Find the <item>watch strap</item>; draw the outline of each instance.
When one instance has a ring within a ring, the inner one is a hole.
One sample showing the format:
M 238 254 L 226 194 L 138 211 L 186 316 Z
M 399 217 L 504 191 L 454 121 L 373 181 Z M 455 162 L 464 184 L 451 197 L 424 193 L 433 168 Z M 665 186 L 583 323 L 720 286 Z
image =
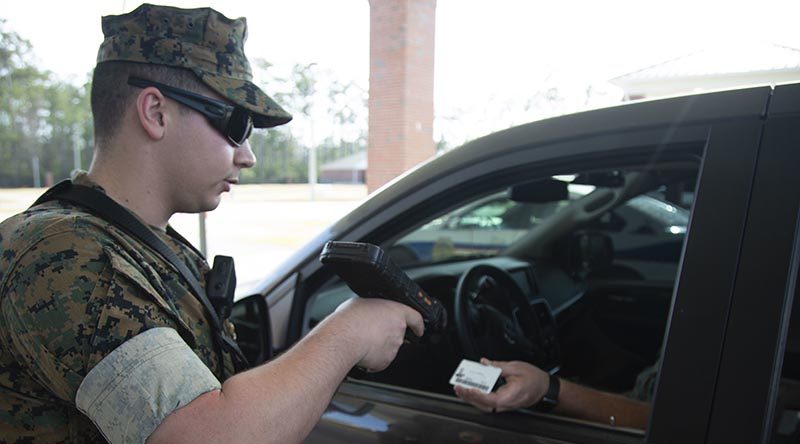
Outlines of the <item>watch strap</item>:
M 556 375 L 549 375 L 548 389 L 543 397 L 535 406 L 536 410 L 543 412 L 549 412 L 558 404 L 560 391 L 560 378 Z

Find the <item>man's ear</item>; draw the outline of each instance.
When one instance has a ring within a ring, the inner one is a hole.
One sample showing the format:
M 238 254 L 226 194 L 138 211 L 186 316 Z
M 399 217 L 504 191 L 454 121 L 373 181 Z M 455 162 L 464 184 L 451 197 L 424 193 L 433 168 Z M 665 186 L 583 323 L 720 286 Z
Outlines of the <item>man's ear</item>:
M 165 96 L 155 87 L 146 87 L 138 94 L 135 105 L 135 110 L 140 124 L 144 132 L 153 140 L 159 140 L 163 139 L 166 133 L 167 116 Z

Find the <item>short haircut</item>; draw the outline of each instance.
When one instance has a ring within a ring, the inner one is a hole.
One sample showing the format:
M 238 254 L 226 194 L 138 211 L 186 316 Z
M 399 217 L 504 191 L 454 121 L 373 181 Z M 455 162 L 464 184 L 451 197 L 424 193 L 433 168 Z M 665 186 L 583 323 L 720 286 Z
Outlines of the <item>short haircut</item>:
M 122 61 L 109 61 L 98 64 L 94 70 L 91 89 L 91 106 L 93 117 L 96 146 L 101 147 L 106 145 L 110 142 L 121 126 L 124 116 L 130 104 L 137 96 L 140 89 L 128 85 L 128 76 L 135 76 L 181 88 L 194 92 L 207 94 L 212 91 L 190 70 L 162 65 Z

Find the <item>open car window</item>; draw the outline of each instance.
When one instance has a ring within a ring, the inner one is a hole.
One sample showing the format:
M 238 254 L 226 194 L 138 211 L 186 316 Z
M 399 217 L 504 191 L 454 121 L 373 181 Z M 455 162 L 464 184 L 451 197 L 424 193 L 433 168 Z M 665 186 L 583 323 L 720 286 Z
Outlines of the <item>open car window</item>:
M 681 252 L 688 228 L 694 188 L 699 164 L 693 159 L 661 170 L 655 165 L 589 172 L 569 171 L 538 179 L 563 189 L 563 193 L 518 192 L 513 185 L 450 205 L 454 209 L 398 229 L 398 234 L 380 246 L 429 294 L 440 299 L 448 312 L 448 328 L 402 347 L 394 363 L 381 373 L 351 373 L 352 380 L 409 390 L 416 395 L 454 396 L 450 378 L 461 359 L 523 360 L 580 385 L 648 403 L 652 398 Z M 512 344 L 486 319 L 459 320 L 455 313 L 463 307 L 465 296 L 462 281 L 476 270 L 500 270 L 498 291 L 494 308 L 476 307 L 480 310 L 508 311 L 511 322 L 519 327 L 531 349 Z M 305 322 L 310 329 L 354 293 L 334 275 L 308 300 Z M 511 293 L 521 295 L 523 303 L 508 303 Z M 666 196 L 680 196 L 673 201 Z

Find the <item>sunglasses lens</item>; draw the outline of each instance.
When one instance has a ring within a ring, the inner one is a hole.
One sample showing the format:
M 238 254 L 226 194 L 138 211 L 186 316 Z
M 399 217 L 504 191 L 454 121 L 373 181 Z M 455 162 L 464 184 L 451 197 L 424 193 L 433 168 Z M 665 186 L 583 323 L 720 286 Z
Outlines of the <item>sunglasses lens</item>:
M 237 106 L 232 113 L 227 128 L 227 136 L 231 141 L 237 145 L 241 145 L 249 136 L 253 127 L 252 118 L 248 112 Z

